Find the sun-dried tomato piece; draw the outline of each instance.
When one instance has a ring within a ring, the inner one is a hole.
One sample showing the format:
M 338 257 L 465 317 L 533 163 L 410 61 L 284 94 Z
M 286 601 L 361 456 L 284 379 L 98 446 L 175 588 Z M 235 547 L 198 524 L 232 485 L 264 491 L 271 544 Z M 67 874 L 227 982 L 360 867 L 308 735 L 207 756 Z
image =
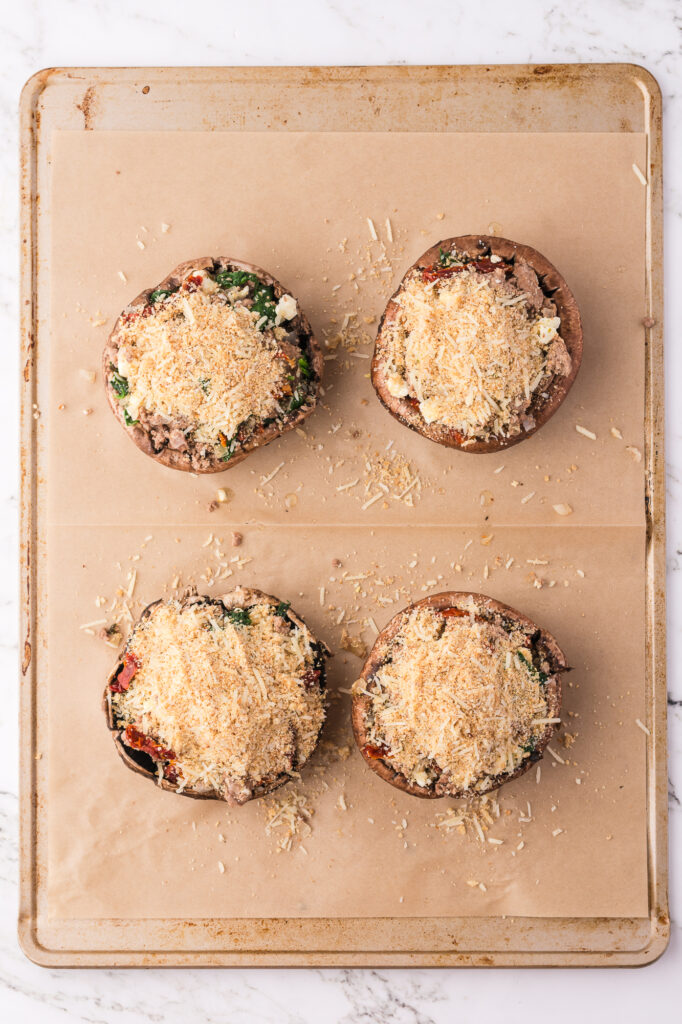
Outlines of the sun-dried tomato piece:
M 482 273 L 489 273 L 502 268 L 506 273 L 512 270 L 511 265 L 501 260 L 496 262 L 493 262 L 490 257 L 482 257 L 481 259 L 473 260 L 471 264 L 478 271 Z
M 448 278 L 466 269 L 466 265 L 460 265 L 448 267 L 443 267 L 436 264 L 423 268 L 422 274 L 424 281 L 431 282 L 438 280 Z
M 203 279 L 200 275 L 190 275 L 186 280 L 183 285 L 183 289 L 189 292 L 194 292 L 201 286 Z
M 440 614 L 445 618 L 470 618 L 471 616 L 468 610 L 453 607 L 441 609 Z M 473 620 L 477 622 L 484 622 L 485 620 L 483 616 L 476 614 L 473 615 Z
M 147 754 L 157 761 L 173 761 L 177 760 L 175 753 L 172 750 L 165 748 L 157 742 L 146 736 L 133 726 L 127 726 L 123 737 L 125 744 L 133 749 L 137 749 Z
M 446 267 L 435 264 L 422 269 L 422 278 L 427 282 L 431 282 L 448 278 L 471 267 L 481 273 L 491 273 L 498 269 L 502 269 L 506 273 L 511 271 L 511 265 L 502 260 L 497 262 L 493 262 L 490 257 L 482 257 L 479 259 L 472 260 L 465 264 Z
M 174 764 L 167 764 L 162 771 L 165 779 L 172 784 L 177 783 L 182 774 L 179 768 Z
M 126 691 L 129 687 L 130 683 L 140 667 L 140 664 L 135 655 L 131 653 L 125 653 L 123 660 L 123 667 L 117 675 L 110 685 L 111 691 L 117 693 Z
M 390 748 L 383 744 L 377 745 L 367 744 L 363 746 L 362 751 L 365 756 L 374 759 L 380 759 L 386 756 L 389 752 Z

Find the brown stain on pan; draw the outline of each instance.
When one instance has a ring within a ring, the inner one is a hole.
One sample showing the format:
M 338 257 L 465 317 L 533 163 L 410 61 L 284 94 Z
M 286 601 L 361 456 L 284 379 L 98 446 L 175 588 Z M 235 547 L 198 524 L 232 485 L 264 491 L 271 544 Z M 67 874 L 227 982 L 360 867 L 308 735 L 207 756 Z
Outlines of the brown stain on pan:
M 85 92 L 82 101 L 75 107 L 83 113 L 84 128 L 87 132 L 94 128 L 94 121 L 97 99 L 96 87 L 94 85 L 88 87 Z
M 388 303 L 380 322 L 371 367 L 372 384 L 382 404 L 399 422 L 432 441 L 469 454 L 484 454 L 496 452 L 520 443 L 533 435 L 553 416 L 565 399 L 576 377 L 581 364 L 583 348 L 583 330 L 577 303 L 565 280 L 548 259 L 533 247 L 496 236 L 486 235 L 466 235 L 442 240 L 431 247 L 411 266 Z M 407 275 L 413 270 L 427 268 L 437 263 L 441 249 L 454 249 L 475 257 L 495 255 L 512 262 L 520 256 L 537 272 L 540 287 L 544 294 L 555 303 L 561 322 L 559 332 L 571 357 L 571 372 L 566 376 L 554 376 L 546 389 L 547 399 L 535 394 L 528 410 L 534 420 L 534 426 L 510 437 L 493 437 L 464 444 L 468 440 L 457 431 L 443 424 L 426 422 L 417 406 L 407 398 L 397 398 L 389 393 L 386 378 L 387 346 L 384 330 L 392 325 L 400 311 L 397 301 Z
M 391 643 L 411 612 L 419 608 L 429 608 L 442 611 L 454 608 L 469 608 L 472 600 L 477 613 L 499 614 L 538 634 L 552 671 L 548 678 L 545 691 L 548 707 L 547 717 L 559 717 L 562 697 L 561 674 L 569 669 L 565 656 L 554 637 L 522 613 L 511 607 L 485 595 L 471 592 L 458 592 L 446 591 L 423 599 L 410 605 L 395 615 L 379 634 L 361 673 L 366 687 L 388 656 Z M 393 786 L 411 795 L 428 799 L 451 797 L 477 796 L 489 792 L 522 775 L 540 759 L 554 732 L 554 726 L 547 725 L 532 754 L 513 772 L 495 776 L 485 790 L 454 792 L 439 790 L 438 786 L 427 788 L 411 782 L 390 764 L 390 759 L 371 755 L 366 749 L 372 745 L 367 719 L 372 700 L 365 694 L 353 694 L 351 716 L 355 741 L 365 761 L 378 776 Z

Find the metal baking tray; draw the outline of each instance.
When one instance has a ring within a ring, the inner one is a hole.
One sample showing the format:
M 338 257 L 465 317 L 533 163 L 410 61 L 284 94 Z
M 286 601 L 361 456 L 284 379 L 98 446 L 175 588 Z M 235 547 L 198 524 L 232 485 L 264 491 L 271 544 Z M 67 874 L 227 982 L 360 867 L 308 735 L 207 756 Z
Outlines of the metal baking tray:
M 21 696 L 21 885 L 18 935 L 25 953 L 43 966 L 455 966 L 642 965 L 657 959 L 668 942 L 665 626 L 661 96 L 658 85 L 646 70 L 632 65 L 584 65 L 326 68 L 47 69 L 29 79 L 21 98 Z M 646 331 L 645 373 L 646 561 L 641 573 L 646 592 L 646 725 L 651 735 L 647 755 L 648 917 L 638 918 L 427 918 L 54 921 L 46 914 L 46 763 L 44 758 L 48 685 L 46 449 L 33 411 L 48 403 L 50 320 L 48 262 L 50 211 L 47 205 L 51 132 L 65 131 L 391 131 L 398 123 L 401 131 L 560 132 L 641 132 L 647 139 L 646 311 L 655 326 Z

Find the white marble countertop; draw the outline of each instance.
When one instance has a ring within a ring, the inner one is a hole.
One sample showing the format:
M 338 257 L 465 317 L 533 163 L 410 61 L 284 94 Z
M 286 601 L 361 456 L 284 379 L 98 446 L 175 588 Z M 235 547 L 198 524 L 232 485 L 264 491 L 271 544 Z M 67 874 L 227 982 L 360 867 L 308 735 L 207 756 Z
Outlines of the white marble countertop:
M 27 962 L 16 943 L 17 856 L 16 517 L 17 495 L 17 206 L 17 105 L 20 88 L 29 76 L 44 66 L 436 63 L 627 61 L 645 65 L 657 78 L 663 90 L 666 121 L 666 382 L 682 380 L 682 291 L 673 279 L 682 266 L 682 9 L 676 0 L 575 0 L 570 6 L 535 0 L 458 4 L 444 0 L 418 5 L 403 0 L 291 0 L 286 4 L 255 0 L 241 4 L 209 0 L 195 6 L 181 0 L 142 4 L 131 0 L 29 0 L 3 9 L 0 37 L 0 155 L 4 201 L 0 213 L 0 329 L 5 340 L 6 392 L 0 411 L 5 442 L 0 449 L 0 560 L 0 668 L 6 691 L 0 729 L 0 1016 L 5 1020 L 41 1024 L 64 1021 L 177 1024 L 227 1022 L 427 1024 L 487 1018 L 495 1010 L 503 1010 L 506 1024 L 524 1020 L 539 1007 L 557 1024 L 578 1019 L 617 1018 L 621 1022 L 678 1016 L 682 909 L 678 871 L 682 836 L 682 679 L 674 667 L 669 670 L 672 943 L 665 956 L 643 971 L 448 971 L 406 970 L 384 971 L 311 970 L 291 971 L 46 971 Z M 669 402 L 667 429 L 669 666 L 676 666 L 682 645 L 682 404 Z

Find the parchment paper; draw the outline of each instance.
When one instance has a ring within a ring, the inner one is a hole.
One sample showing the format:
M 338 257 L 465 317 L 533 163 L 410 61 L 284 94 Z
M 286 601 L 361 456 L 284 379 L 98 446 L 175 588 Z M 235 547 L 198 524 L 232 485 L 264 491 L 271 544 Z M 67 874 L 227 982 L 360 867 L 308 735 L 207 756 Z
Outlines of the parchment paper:
M 50 623 L 48 902 L 50 915 L 62 918 L 412 916 L 444 915 L 643 916 L 647 913 L 645 735 L 635 722 L 644 719 L 644 521 L 642 464 L 628 447 L 643 452 L 644 190 L 631 169 L 645 160 L 643 136 L 362 135 L 65 133 L 56 138 L 53 189 L 53 295 L 50 410 L 41 410 L 51 443 L 49 555 Z M 107 409 L 97 368 L 106 333 L 124 303 L 190 255 L 234 254 L 269 267 L 300 298 L 321 338 L 332 338 L 352 311 L 367 334 L 405 268 L 437 238 L 490 228 L 535 245 L 557 264 L 575 292 L 585 320 L 585 361 L 564 408 L 535 438 L 502 455 L 476 458 L 440 449 L 400 426 L 379 406 L 366 377 L 371 344 L 331 348 L 325 401 L 301 435 L 287 436 L 224 475 L 199 478 L 162 469 L 135 450 Z M 107 617 L 109 600 L 135 570 L 134 609 L 191 580 L 215 594 L 243 581 L 288 598 L 336 652 L 330 666 L 331 710 L 324 745 L 295 788 L 313 810 L 311 834 L 279 853 L 261 801 L 231 811 L 218 803 L 179 799 L 126 770 L 116 755 L 100 709 L 101 693 L 116 652 L 80 627 Z M 552 749 L 540 768 L 500 791 L 501 814 L 484 841 L 435 827 L 453 801 L 420 801 L 398 793 L 369 772 L 350 743 L 348 690 L 362 662 L 339 645 L 344 626 L 367 642 L 409 600 L 446 588 L 479 590 L 517 606 L 556 634 L 574 669 L 566 681 L 564 726 Z M 420 479 L 412 507 L 390 496 L 362 509 L 376 475 L 376 458 L 390 442 Z M 369 244 L 370 216 L 395 273 L 382 273 L 379 242 Z M 212 513 L 206 508 L 220 486 L 231 498 Z M 229 579 L 211 583 L 221 560 L 232 568 Z M 559 518 L 551 506 L 570 502 L 573 515 Z M 577 422 L 598 435 L 593 442 L 574 431 Z M 244 534 L 242 547 L 230 548 L 232 530 Z

